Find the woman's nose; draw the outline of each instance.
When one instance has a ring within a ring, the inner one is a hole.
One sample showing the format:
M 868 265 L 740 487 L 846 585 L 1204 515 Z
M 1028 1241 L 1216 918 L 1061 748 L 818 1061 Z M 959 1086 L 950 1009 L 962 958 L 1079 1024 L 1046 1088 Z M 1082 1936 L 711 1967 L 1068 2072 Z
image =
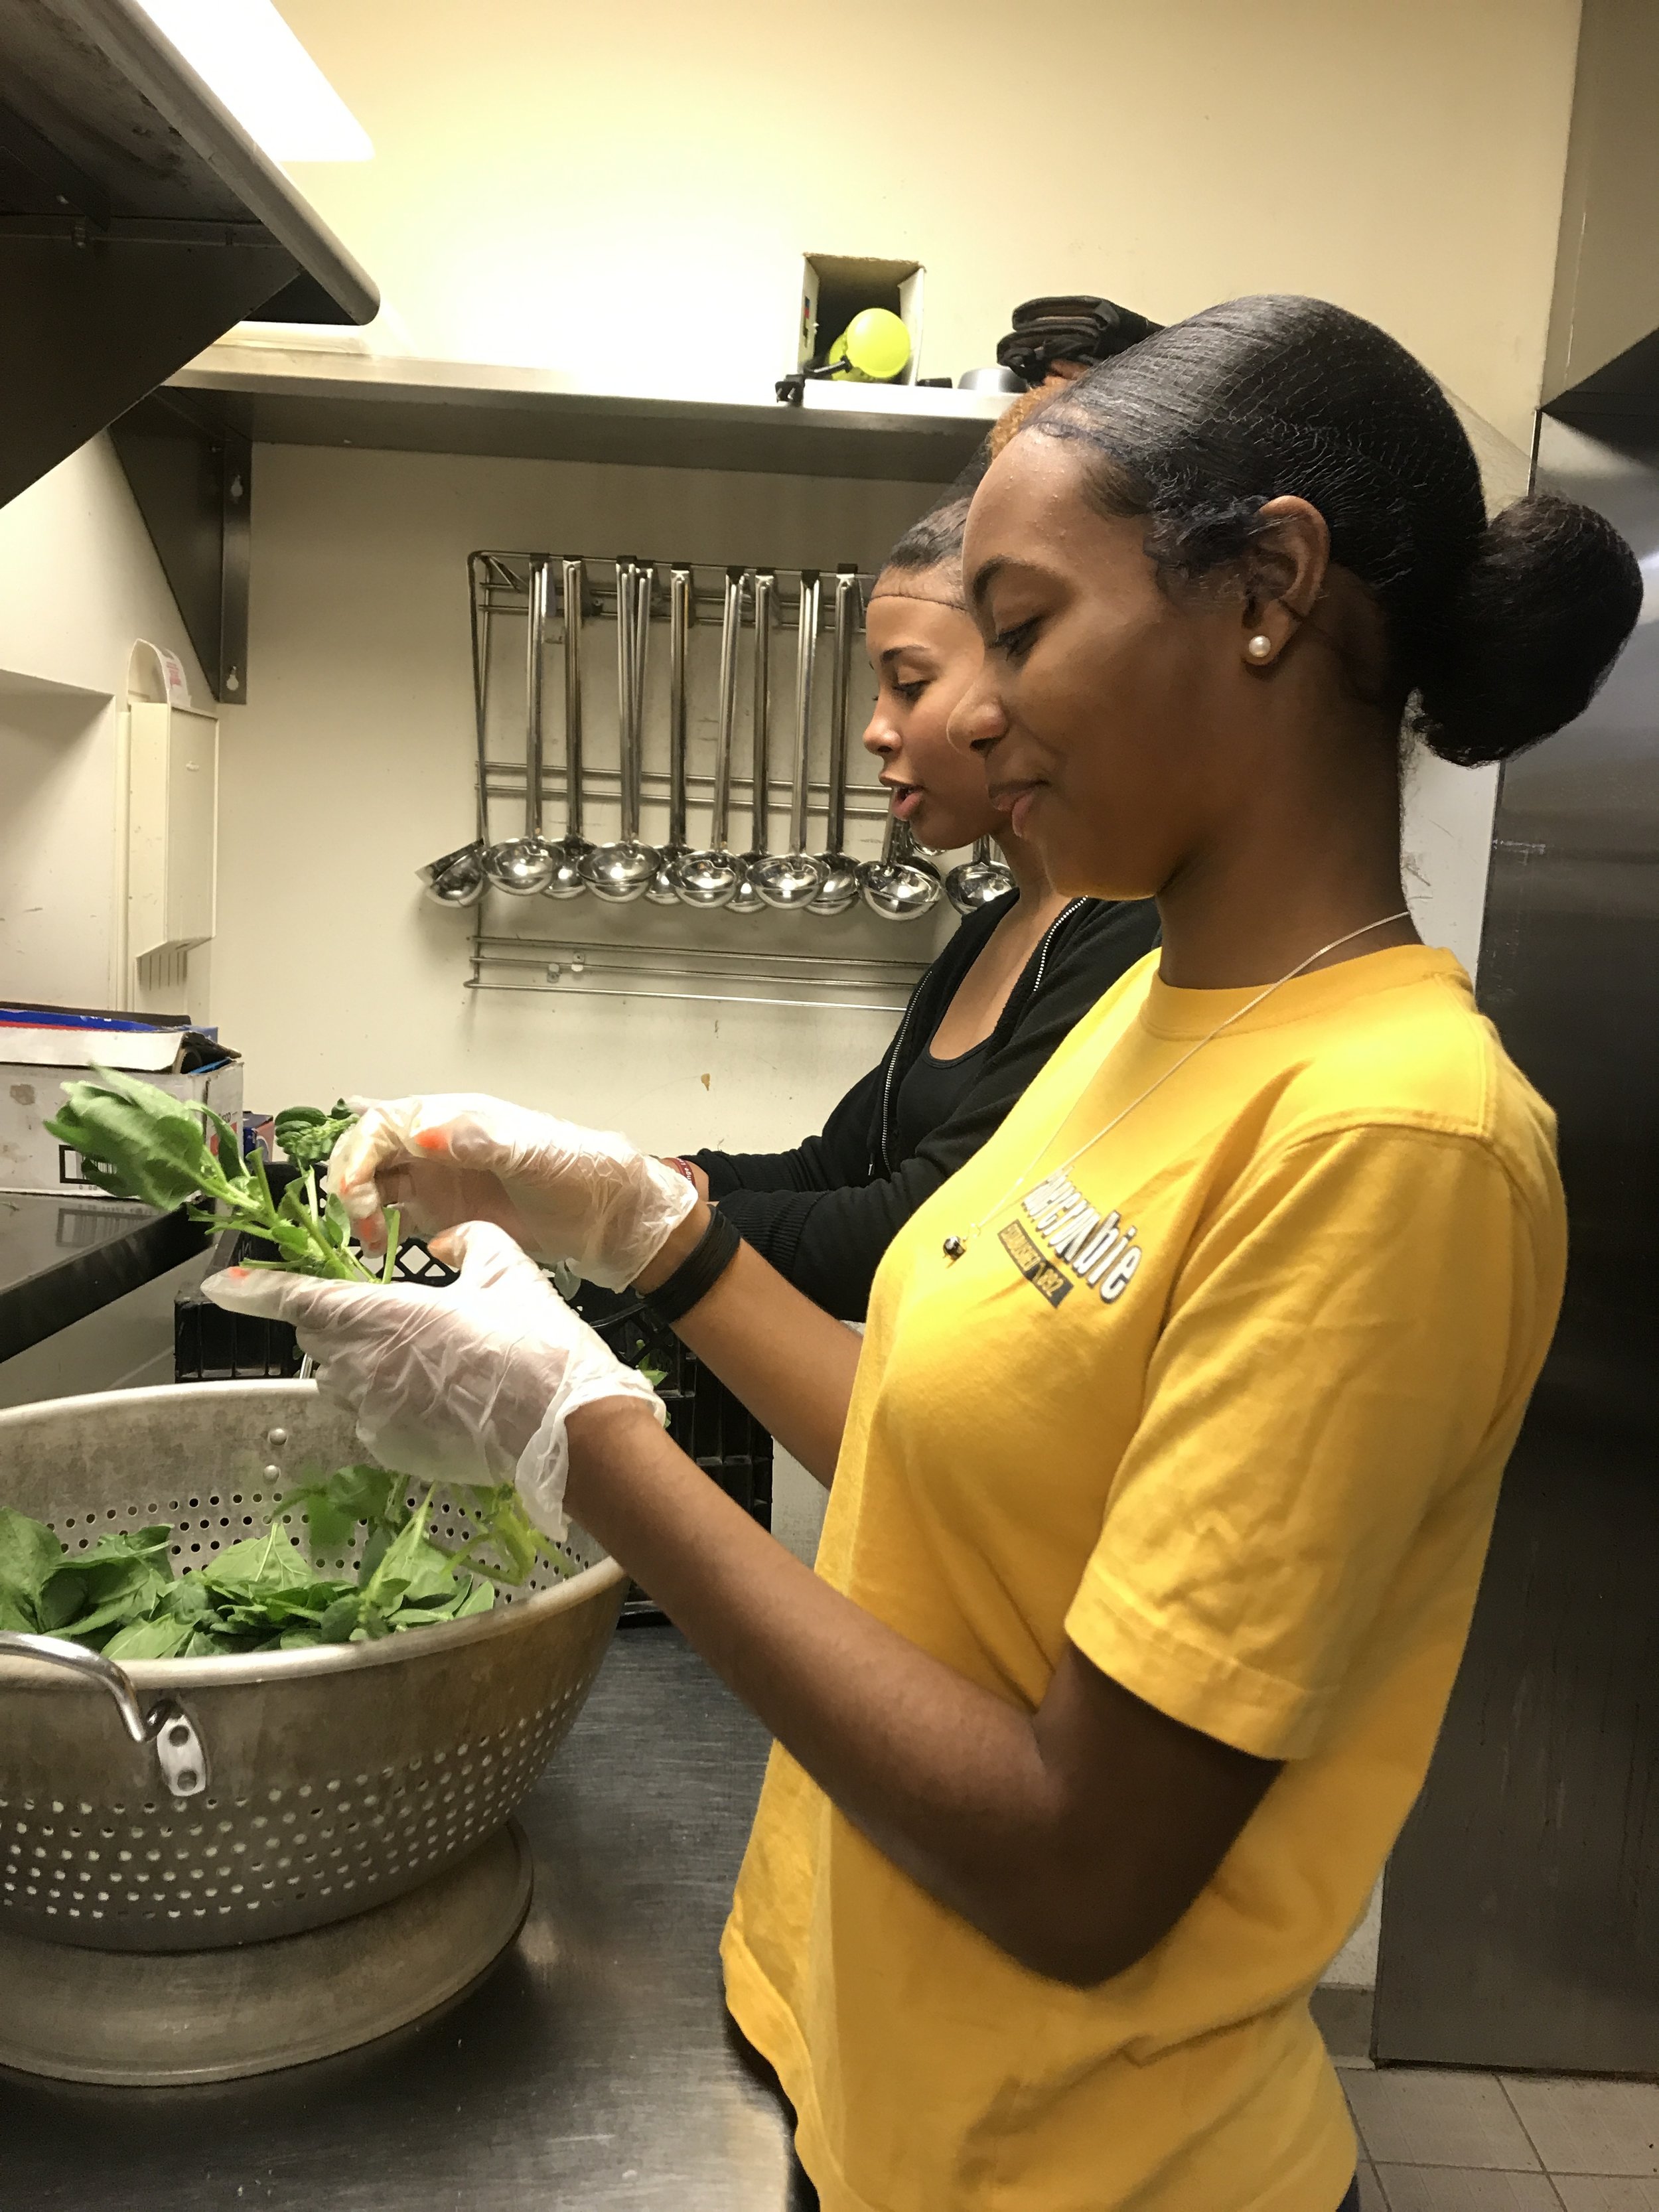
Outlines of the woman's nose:
M 878 703 L 862 734 L 861 742 L 870 753 L 884 759 L 898 750 L 901 741 L 899 733 L 890 724 Z
M 981 754 L 1007 732 L 1008 719 L 988 664 L 984 663 L 951 713 L 946 732 L 950 742 L 959 749 Z

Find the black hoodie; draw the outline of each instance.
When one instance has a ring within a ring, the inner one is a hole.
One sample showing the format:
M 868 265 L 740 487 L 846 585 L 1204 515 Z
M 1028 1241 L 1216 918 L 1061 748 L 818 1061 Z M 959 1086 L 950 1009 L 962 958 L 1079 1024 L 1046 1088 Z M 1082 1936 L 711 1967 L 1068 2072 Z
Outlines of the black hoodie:
M 927 1048 L 963 980 L 1008 907 L 1012 893 L 968 916 L 915 988 L 888 1053 L 835 1107 L 821 1133 L 782 1153 L 744 1156 L 707 1151 L 687 1155 L 708 1173 L 711 1195 L 751 1245 L 809 1297 L 838 1318 L 862 1320 L 877 1264 L 902 1223 L 984 1144 L 1082 1015 L 1158 940 L 1154 903 L 1073 900 L 1054 921 L 1015 983 L 965 1093 L 951 1113 L 907 1157 L 896 1157 L 896 1101 L 904 1077 Z

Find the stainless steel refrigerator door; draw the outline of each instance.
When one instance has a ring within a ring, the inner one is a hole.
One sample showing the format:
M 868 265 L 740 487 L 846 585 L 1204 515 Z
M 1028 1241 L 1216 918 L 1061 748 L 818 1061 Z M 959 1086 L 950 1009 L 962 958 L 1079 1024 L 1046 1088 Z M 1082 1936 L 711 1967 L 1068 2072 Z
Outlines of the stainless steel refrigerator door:
M 1659 2074 L 1659 1304 L 1654 1258 L 1659 1231 L 1659 624 L 1645 617 L 1605 688 L 1581 721 L 1506 768 L 1498 805 L 1480 994 L 1516 1060 L 1557 1109 L 1571 1224 L 1570 1273 L 1562 1322 L 1507 1478 L 1471 1640 L 1427 1786 L 1390 1864 L 1383 1911 L 1375 2038 L 1379 2058 L 1555 2070 Z M 1591 503 L 1613 520 L 1659 578 L 1659 424 L 1621 450 L 1547 419 L 1540 442 L 1538 484 Z

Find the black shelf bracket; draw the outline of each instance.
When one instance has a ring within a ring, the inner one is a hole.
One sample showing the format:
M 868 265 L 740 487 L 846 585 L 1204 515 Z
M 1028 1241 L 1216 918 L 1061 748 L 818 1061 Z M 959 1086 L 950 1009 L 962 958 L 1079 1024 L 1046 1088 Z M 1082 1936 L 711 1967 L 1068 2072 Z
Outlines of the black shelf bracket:
M 247 696 L 248 587 L 252 444 L 243 433 L 185 410 L 158 391 L 117 419 L 110 428 L 112 441 L 198 659 L 220 704 L 244 704 Z

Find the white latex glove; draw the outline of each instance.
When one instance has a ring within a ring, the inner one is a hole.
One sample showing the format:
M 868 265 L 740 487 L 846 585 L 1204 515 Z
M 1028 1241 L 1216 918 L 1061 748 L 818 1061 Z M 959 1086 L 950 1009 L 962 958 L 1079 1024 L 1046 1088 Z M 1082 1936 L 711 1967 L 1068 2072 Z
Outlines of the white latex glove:
M 471 1222 L 449 1232 L 438 1255 L 460 1269 L 459 1281 L 444 1288 L 326 1280 L 270 1269 L 230 1268 L 207 1278 L 204 1293 L 222 1307 L 291 1322 L 302 1348 L 317 1361 L 319 1393 L 355 1413 L 359 1436 L 375 1461 L 418 1480 L 493 1484 L 514 1480 L 532 1520 L 556 1540 L 565 1534 L 566 1419 L 580 1406 L 610 1398 L 635 1397 L 665 1421 L 667 1409 L 645 1377 L 617 1360 L 596 1334 L 561 1301 L 533 1262 L 496 1225 Z
M 384 1245 L 383 1206 L 396 1202 L 407 1226 L 423 1237 L 468 1220 L 490 1221 L 505 1229 L 524 1249 L 547 1261 L 568 1261 L 589 1280 L 617 1290 L 632 1284 L 698 1200 L 693 1183 L 617 1134 L 589 1130 L 488 1096 L 440 1093 L 386 1101 L 354 1101 L 362 1117 L 337 1141 L 328 1166 L 329 1188 L 340 1198 L 369 1250 Z

